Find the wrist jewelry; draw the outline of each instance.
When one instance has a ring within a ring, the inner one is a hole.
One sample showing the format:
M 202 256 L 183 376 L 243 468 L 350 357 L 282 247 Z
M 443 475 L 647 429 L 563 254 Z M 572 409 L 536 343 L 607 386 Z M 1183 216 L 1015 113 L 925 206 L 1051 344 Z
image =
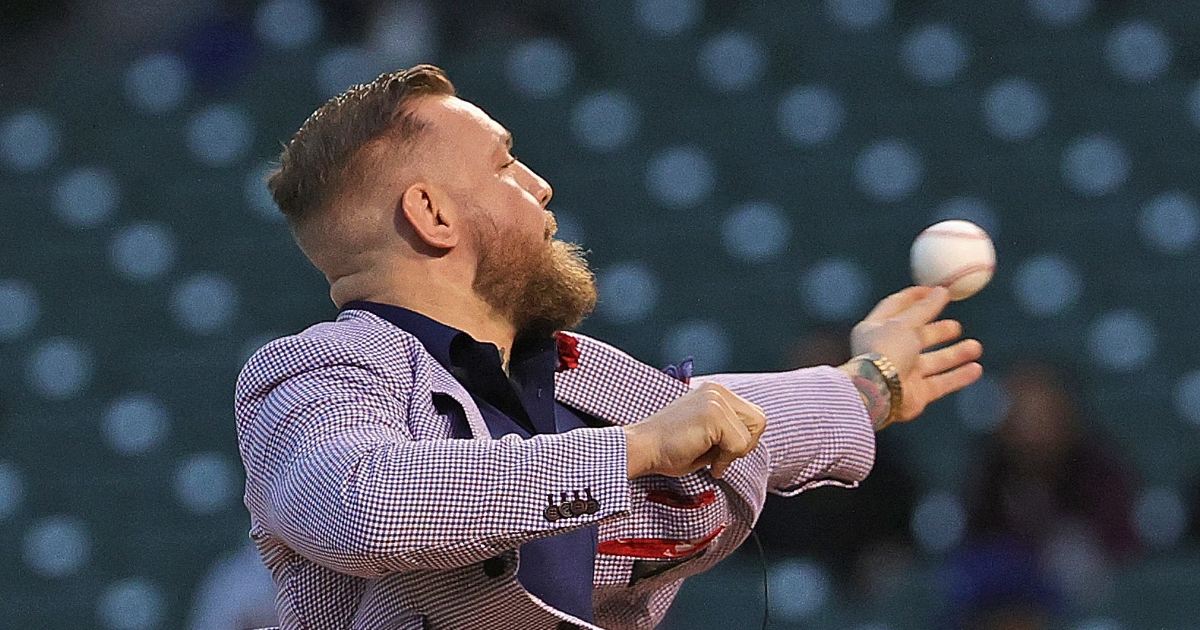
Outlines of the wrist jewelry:
M 882 422 L 875 425 L 873 429 L 877 432 L 894 422 L 899 416 L 903 400 L 903 392 L 898 371 L 892 362 L 883 354 L 875 352 L 860 354 L 857 358 L 870 362 L 879 371 L 885 382 L 890 396 L 889 412 Z

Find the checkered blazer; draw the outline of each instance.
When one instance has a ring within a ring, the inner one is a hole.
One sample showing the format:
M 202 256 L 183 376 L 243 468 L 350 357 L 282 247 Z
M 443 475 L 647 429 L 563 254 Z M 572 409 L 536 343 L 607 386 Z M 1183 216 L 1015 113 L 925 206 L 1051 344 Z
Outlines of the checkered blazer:
M 493 440 L 471 396 L 412 336 L 373 314 L 353 309 L 328 322 L 267 344 L 251 358 L 238 379 L 235 402 L 240 452 L 247 471 L 245 501 L 251 515 L 251 535 L 278 587 L 277 610 L 284 630 L 403 630 L 436 629 L 545 630 L 568 628 L 651 629 L 661 620 L 685 578 L 717 564 L 747 537 L 769 491 L 787 495 L 824 484 L 855 485 L 873 464 L 874 436 L 857 389 L 835 368 L 814 368 L 781 373 L 697 377 L 689 385 L 594 339 L 570 335 L 578 358 L 555 376 L 558 400 L 611 425 L 525 439 L 512 436 Z M 769 424 L 757 450 L 733 464 L 721 481 L 703 471 L 675 479 L 656 475 L 627 480 L 623 425 L 643 420 L 705 379 L 719 382 L 766 409 Z M 600 526 L 594 577 L 595 626 L 556 610 L 525 591 L 515 577 L 520 544 L 593 524 Z M 451 439 L 452 415 L 464 413 L 475 439 Z

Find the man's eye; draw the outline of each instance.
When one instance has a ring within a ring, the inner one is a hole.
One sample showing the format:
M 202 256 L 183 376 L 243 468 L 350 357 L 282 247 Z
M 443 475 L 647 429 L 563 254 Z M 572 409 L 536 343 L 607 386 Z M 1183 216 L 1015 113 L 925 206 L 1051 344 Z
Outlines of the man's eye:
M 516 157 L 512 157 L 504 164 L 503 164 L 502 168 L 506 168 L 511 166 L 517 162 L 517 158 Z

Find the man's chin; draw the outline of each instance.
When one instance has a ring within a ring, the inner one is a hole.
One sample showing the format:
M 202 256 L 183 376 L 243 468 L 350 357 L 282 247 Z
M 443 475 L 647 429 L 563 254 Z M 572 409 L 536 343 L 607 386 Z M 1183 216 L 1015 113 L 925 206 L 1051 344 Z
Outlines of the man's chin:
M 480 237 L 483 253 L 477 271 L 475 292 L 500 313 L 506 313 L 520 336 L 547 335 L 578 326 L 596 305 L 597 295 L 594 277 L 580 247 L 574 243 L 552 238 L 546 240 L 545 249 L 539 252 L 536 245 L 522 246 L 513 239 L 507 251 L 498 247 L 499 238 L 489 239 Z
M 592 306 L 568 311 L 564 308 L 553 314 L 540 316 L 525 317 L 517 324 L 518 336 L 527 338 L 548 336 L 558 332 L 574 330 L 579 327 L 592 310 Z

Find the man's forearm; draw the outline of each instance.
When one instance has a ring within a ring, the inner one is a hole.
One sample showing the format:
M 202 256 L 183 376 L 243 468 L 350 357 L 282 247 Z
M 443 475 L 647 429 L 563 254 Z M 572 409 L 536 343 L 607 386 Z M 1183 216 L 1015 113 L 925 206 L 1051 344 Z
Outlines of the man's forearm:
M 360 412 L 366 405 L 356 406 L 356 413 L 332 411 L 305 413 L 304 408 L 280 420 L 285 429 L 253 436 L 259 442 L 291 440 L 282 457 L 250 456 L 247 460 L 247 504 L 260 526 L 306 557 L 347 574 L 369 577 L 400 571 L 461 566 L 488 559 L 500 549 L 513 548 L 541 535 L 583 527 L 629 511 L 632 496 L 624 469 L 626 442 L 621 427 L 612 427 L 537 436 L 527 440 L 406 439 L 386 429 L 387 422 Z M 560 504 L 594 500 L 595 509 L 563 515 Z
M 767 428 L 759 443 L 769 452 L 769 491 L 779 494 L 789 495 L 827 483 L 850 485 L 864 478 L 871 468 L 874 456 L 874 434 L 859 391 L 848 376 L 831 367 L 823 366 L 785 372 L 758 374 L 727 374 L 696 377 L 692 385 L 710 381 L 721 383 L 739 395 L 763 408 L 767 417 Z

